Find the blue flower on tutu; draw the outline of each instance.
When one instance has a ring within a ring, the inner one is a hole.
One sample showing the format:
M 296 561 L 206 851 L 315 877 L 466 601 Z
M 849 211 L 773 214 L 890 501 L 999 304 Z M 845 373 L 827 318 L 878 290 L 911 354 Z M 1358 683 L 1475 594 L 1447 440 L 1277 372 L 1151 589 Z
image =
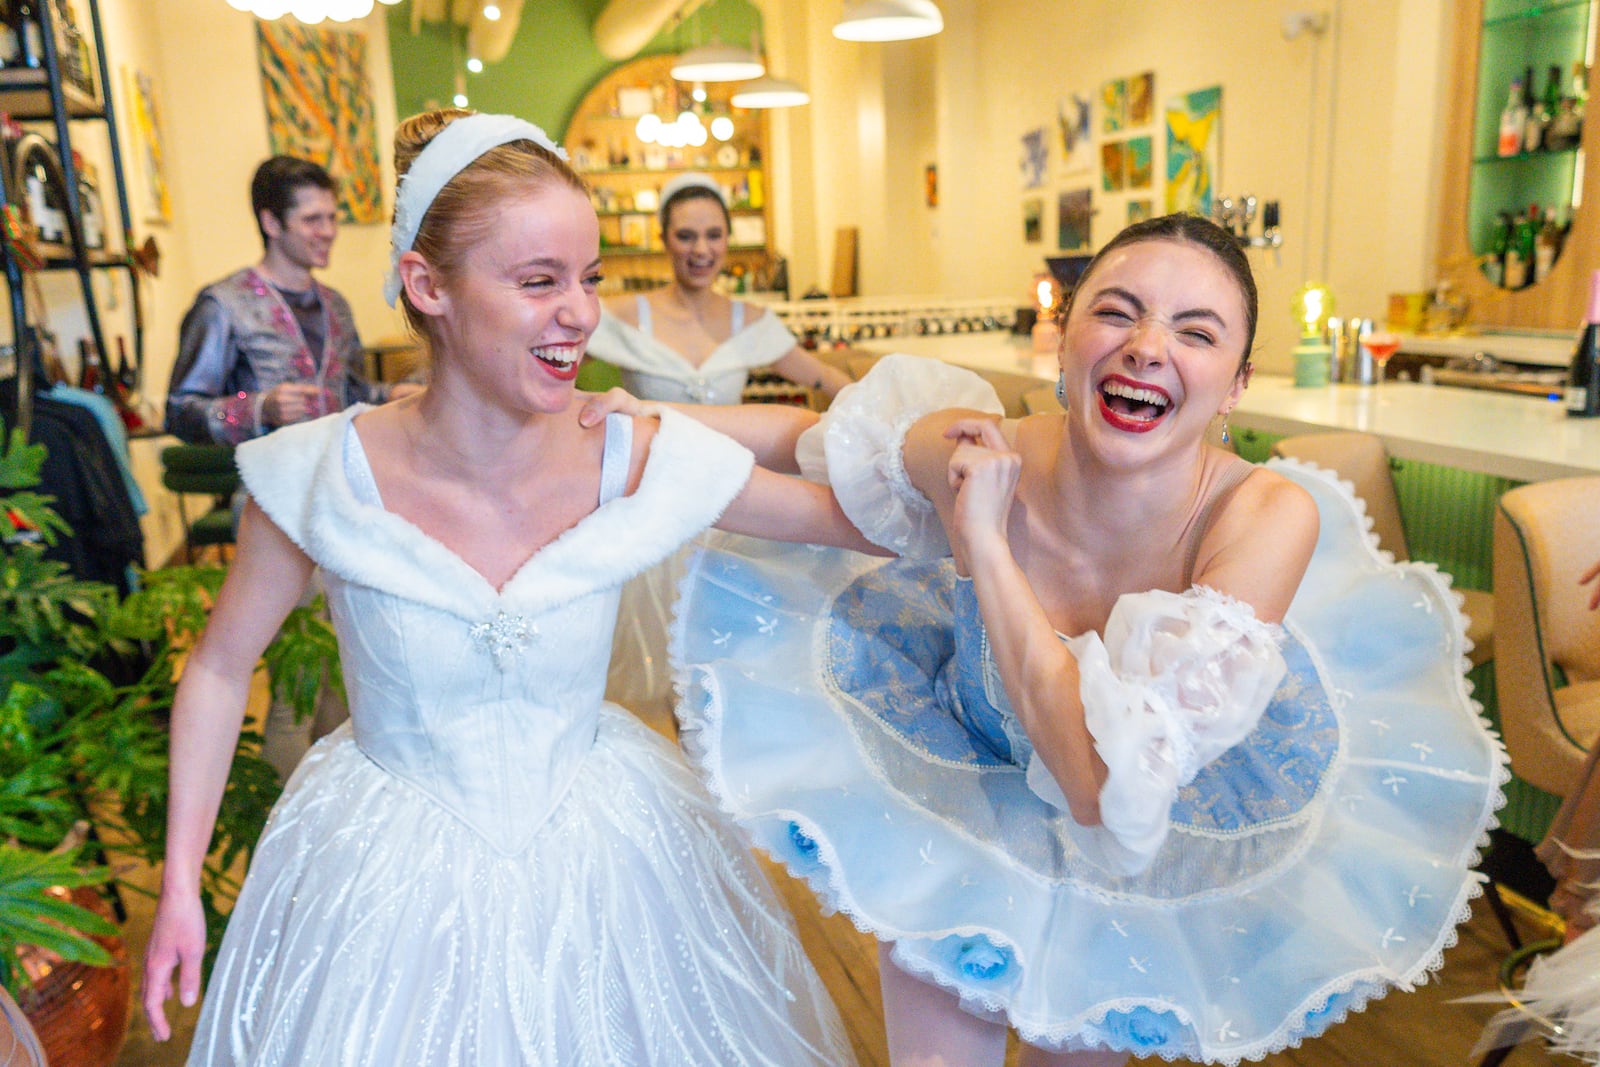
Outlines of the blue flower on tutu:
M 797 822 L 791 821 L 789 825 L 789 838 L 802 857 L 808 859 L 815 859 L 818 850 L 818 846 L 815 840 L 805 833 Z
M 1110 1042 L 1112 1048 L 1129 1051 L 1160 1049 L 1181 1041 L 1185 1028 L 1171 1012 L 1159 1012 L 1141 1006 L 1130 1010 L 1108 1012 L 1101 1025 Z
M 962 941 L 956 953 L 956 965 L 963 975 L 975 981 L 991 982 L 1001 977 L 1011 968 L 1013 957 L 1010 950 L 996 945 L 985 937 L 979 936 Z

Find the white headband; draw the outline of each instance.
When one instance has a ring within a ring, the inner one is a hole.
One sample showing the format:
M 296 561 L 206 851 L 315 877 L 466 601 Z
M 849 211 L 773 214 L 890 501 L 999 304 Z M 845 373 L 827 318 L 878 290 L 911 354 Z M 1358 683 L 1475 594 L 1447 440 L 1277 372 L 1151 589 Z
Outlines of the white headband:
M 391 233 L 391 264 L 385 279 L 384 298 L 391 307 L 396 306 L 402 287 L 398 271 L 399 258 L 412 247 L 423 219 L 437 195 L 454 176 L 491 149 L 517 140 L 529 140 L 549 150 L 565 161 L 568 154 L 536 125 L 510 115 L 474 114 L 453 120 L 427 144 L 401 179 L 397 189 L 395 215 Z
M 711 191 L 726 210 L 728 206 L 727 199 L 720 186 L 708 175 L 697 172 L 689 172 L 680 175 L 667 182 L 660 192 L 660 223 L 664 229 L 667 223 L 667 211 L 674 197 L 687 188 L 701 188 Z

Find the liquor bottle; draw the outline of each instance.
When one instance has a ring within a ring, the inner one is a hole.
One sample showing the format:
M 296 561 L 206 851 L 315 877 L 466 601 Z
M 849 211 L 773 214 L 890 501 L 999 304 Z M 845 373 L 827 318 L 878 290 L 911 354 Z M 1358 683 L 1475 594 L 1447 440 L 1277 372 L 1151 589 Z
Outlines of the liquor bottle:
M 1560 65 L 1551 65 L 1548 70 L 1546 88 L 1540 107 L 1541 137 L 1541 147 L 1549 151 L 1554 147 L 1550 142 L 1552 128 L 1561 112 L 1563 96 L 1561 85 L 1562 73 Z
M 1513 224 L 1509 213 L 1503 211 L 1498 213 L 1498 219 L 1491 237 L 1489 251 L 1482 264 L 1483 272 L 1492 285 L 1499 287 L 1504 285 L 1506 260 L 1510 245 L 1513 228 Z
M 138 376 L 137 371 L 129 361 L 125 337 L 118 335 L 116 339 L 116 344 L 118 356 L 115 372 L 115 380 L 131 401 L 138 395 Z
M 1536 238 L 1534 261 L 1534 282 L 1542 281 L 1548 275 L 1560 253 L 1562 241 L 1564 236 L 1563 227 L 1557 223 L 1555 207 L 1544 212 L 1543 221 Z
M 1524 241 L 1525 235 L 1531 238 L 1532 228 L 1526 216 L 1518 215 L 1513 222 L 1511 236 L 1506 252 L 1504 274 L 1502 284 L 1504 288 L 1514 290 L 1520 289 L 1528 285 L 1532 256 L 1532 240 Z
M 0 0 L 0 67 L 12 67 L 21 65 L 21 43 L 13 19 L 12 0 Z
M 1591 276 L 1590 296 L 1585 324 L 1572 361 L 1565 393 L 1565 405 L 1568 416 L 1591 417 L 1600 415 L 1600 269 Z
M 1533 67 L 1529 66 L 1525 71 L 1523 83 L 1523 108 L 1524 122 L 1522 138 L 1521 151 L 1527 153 L 1538 151 L 1542 143 L 1543 129 L 1540 120 L 1540 109 L 1534 94 Z
M 97 350 L 91 341 L 82 337 L 79 341 L 80 365 L 80 376 L 78 385 L 82 389 L 104 396 L 108 395 L 110 391 L 106 382 L 106 376 Z
M 1517 155 L 1520 150 L 1526 113 L 1523 103 L 1523 89 L 1520 79 L 1513 79 L 1510 89 L 1506 105 L 1501 114 L 1498 131 L 1497 154 L 1502 157 Z
M 44 60 L 44 49 L 41 25 L 32 0 L 16 0 L 12 13 L 13 24 L 19 41 L 21 65 L 34 68 L 42 67 Z
M 105 235 L 105 221 L 102 202 L 98 189 L 98 182 L 93 166 L 85 161 L 74 148 L 72 154 L 77 180 L 81 230 L 86 248 L 92 250 L 103 250 L 106 244 Z
M 57 184 L 50 180 L 50 172 L 42 155 L 36 152 L 29 152 L 24 161 L 24 185 L 29 217 L 36 229 L 39 241 L 51 244 L 61 244 L 67 240 L 66 217 L 66 205 Z

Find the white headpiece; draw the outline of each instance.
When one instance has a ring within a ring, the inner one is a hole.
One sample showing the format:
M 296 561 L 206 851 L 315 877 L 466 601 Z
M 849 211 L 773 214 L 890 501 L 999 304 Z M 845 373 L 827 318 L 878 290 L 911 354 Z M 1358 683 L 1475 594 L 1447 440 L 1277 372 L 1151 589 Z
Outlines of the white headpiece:
M 687 188 L 703 188 L 711 191 L 726 210 L 728 206 L 727 199 L 720 186 L 708 175 L 698 172 L 686 172 L 672 179 L 662 188 L 660 195 L 659 220 L 664 229 L 667 222 L 667 210 L 673 197 Z
M 529 140 L 549 150 L 565 161 L 567 154 L 538 126 L 510 115 L 474 114 L 453 120 L 429 142 L 414 160 L 398 185 L 394 220 L 391 232 L 391 264 L 385 279 L 384 296 L 389 306 L 396 306 L 402 287 L 398 272 L 398 263 L 401 256 L 412 247 L 423 219 L 437 195 L 454 176 L 491 149 L 518 140 Z

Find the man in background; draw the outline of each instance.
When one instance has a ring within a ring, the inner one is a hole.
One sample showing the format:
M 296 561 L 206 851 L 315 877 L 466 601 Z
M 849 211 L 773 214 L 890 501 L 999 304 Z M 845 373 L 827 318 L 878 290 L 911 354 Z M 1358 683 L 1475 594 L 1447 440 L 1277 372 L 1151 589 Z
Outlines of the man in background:
M 184 318 L 167 400 L 166 430 L 191 444 L 236 444 L 278 428 L 344 409 L 354 403 L 397 399 L 422 387 L 408 382 L 389 387 L 368 383 L 362 373 L 363 351 L 349 304 L 339 293 L 315 280 L 311 271 L 327 267 L 338 227 L 334 181 L 324 168 L 310 161 L 279 155 L 259 165 L 251 182 L 251 204 L 265 249 L 261 260 L 203 288 Z M 262 754 L 286 779 L 314 739 L 325 734 L 349 716 L 346 706 L 324 685 L 313 718 L 298 722 L 291 707 L 275 699 L 266 718 Z M 321 588 L 314 579 L 306 602 Z

